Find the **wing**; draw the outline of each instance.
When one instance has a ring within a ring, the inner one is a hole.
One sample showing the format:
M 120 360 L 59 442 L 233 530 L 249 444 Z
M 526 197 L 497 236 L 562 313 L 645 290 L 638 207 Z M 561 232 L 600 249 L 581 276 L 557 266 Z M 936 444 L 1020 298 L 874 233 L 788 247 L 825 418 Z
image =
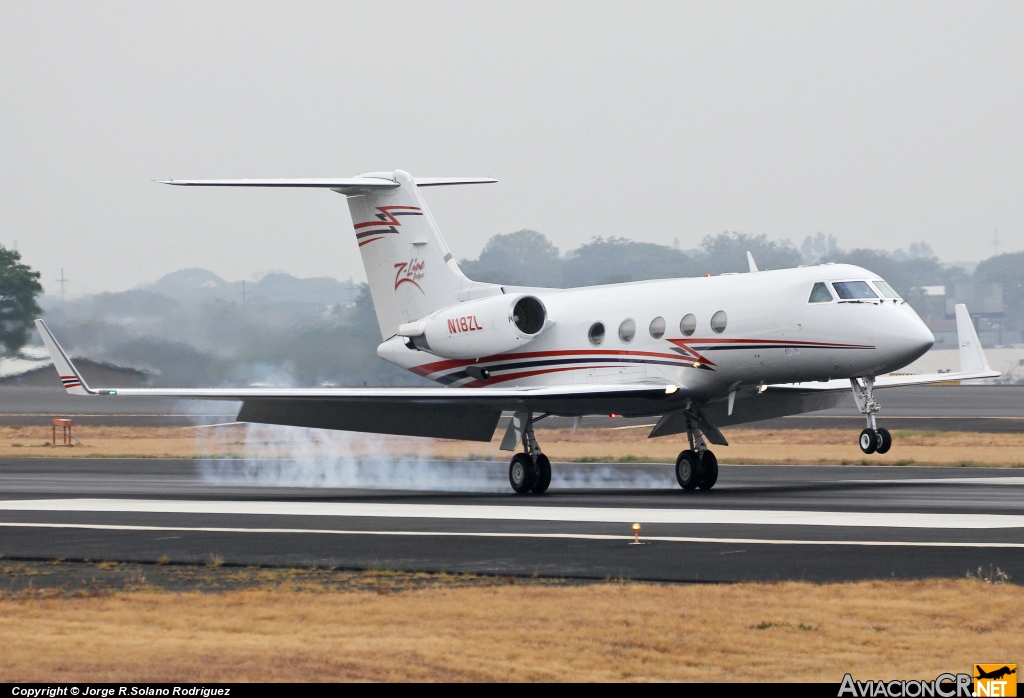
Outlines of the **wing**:
M 90 388 L 44 322 L 36 319 L 37 327 L 67 392 L 71 394 L 113 398 L 120 397 L 143 397 L 242 401 L 238 421 L 391 434 L 483 441 L 491 439 L 503 411 L 550 413 L 570 416 L 607 413 L 630 415 L 651 415 L 679 409 L 684 398 L 677 386 L 664 384 L 602 385 L 572 385 L 528 388 L 344 388 L 308 389 L 150 389 Z

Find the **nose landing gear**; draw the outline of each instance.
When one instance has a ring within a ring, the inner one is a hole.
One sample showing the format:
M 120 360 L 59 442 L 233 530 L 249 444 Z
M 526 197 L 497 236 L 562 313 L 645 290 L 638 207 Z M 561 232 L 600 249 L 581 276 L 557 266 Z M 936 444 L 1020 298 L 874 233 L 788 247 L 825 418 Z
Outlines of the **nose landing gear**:
M 866 417 L 867 427 L 861 433 L 859 437 L 859 445 L 864 454 L 878 453 L 883 454 L 889 451 L 892 444 L 892 438 L 888 430 L 877 427 L 876 415 L 880 410 L 880 405 L 873 396 L 874 377 L 866 377 L 862 379 L 852 378 L 850 380 L 854 397 L 860 411 Z

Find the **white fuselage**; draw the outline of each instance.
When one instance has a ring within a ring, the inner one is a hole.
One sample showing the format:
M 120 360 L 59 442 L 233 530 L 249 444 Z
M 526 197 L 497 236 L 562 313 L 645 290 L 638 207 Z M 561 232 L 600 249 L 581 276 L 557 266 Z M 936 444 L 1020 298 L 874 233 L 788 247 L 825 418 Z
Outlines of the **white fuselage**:
M 857 266 L 831 264 L 793 269 L 639 282 L 570 289 L 514 289 L 540 298 L 547 310 L 548 326 L 533 339 L 512 352 L 469 359 L 450 359 L 406 347 L 405 337 L 392 337 L 377 349 L 383 358 L 442 384 L 467 387 L 562 385 L 569 383 L 619 384 L 652 381 L 672 383 L 688 390 L 696 399 L 710 399 L 741 386 L 881 375 L 902 368 L 932 347 L 933 335 L 903 299 L 875 297 L 841 301 L 831 282 L 880 280 L 880 276 Z M 831 301 L 809 301 L 814 283 L 826 283 L 832 295 Z M 598 343 L 590 339 L 596 323 L 604 325 L 603 339 Z M 630 339 L 629 320 L 635 328 Z

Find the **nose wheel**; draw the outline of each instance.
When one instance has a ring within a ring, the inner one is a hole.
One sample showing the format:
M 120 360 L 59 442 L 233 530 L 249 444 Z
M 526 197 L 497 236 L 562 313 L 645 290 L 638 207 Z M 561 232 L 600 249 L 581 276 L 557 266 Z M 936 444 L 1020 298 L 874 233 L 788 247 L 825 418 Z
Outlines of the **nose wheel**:
M 859 444 L 862 451 L 866 454 L 877 453 L 882 454 L 887 453 L 892 444 L 892 438 L 889 431 L 883 428 L 873 429 L 868 428 L 862 431 L 859 438 Z
M 850 381 L 854 397 L 860 411 L 866 418 L 867 426 L 860 434 L 858 441 L 860 448 L 866 454 L 876 453 L 883 454 L 889 451 L 892 445 L 892 438 L 888 430 L 877 427 L 876 415 L 880 410 L 880 406 L 873 394 L 874 377 L 866 377 L 861 379 L 851 378 Z

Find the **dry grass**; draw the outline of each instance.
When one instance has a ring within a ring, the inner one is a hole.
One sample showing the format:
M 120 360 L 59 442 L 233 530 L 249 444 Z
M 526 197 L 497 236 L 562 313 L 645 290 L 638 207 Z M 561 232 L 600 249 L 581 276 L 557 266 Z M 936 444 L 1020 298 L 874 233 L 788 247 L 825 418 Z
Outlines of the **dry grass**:
M 317 452 L 336 454 L 340 448 L 354 456 L 423 457 L 446 459 L 507 459 L 507 454 L 499 450 L 500 432 L 490 444 L 376 435 L 352 438 L 327 431 L 233 426 L 202 428 L 146 427 L 76 427 L 75 435 L 82 443 L 74 447 L 51 446 L 49 427 L 0 426 L 0 457 L 156 457 L 194 458 L 208 456 L 236 458 Z M 856 445 L 856 434 L 847 429 L 819 430 L 783 430 L 729 429 L 726 434 L 733 446 L 716 448 L 721 462 L 736 463 L 981 465 L 1024 467 L 1024 433 L 895 432 L 895 445 L 888 454 L 865 456 Z M 683 438 L 646 439 L 646 428 L 584 429 L 573 435 L 566 429 L 544 429 L 538 435 L 546 454 L 558 461 L 673 462 L 682 446 Z
M 260 588 L 214 594 L 141 592 L 51 598 L 41 594 L 0 597 L 0 682 L 309 681 L 839 681 L 846 671 L 858 679 L 933 678 L 942 672 L 967 672 L 975 662 L 1017 662 L 1024 654 L 1024 587 L 969 581 L 871 582 L 831 585 L 804 584 L 666 585 L 607 583 L 582 587 L 497 583 L 465 587 L 441 583 L 397 592 L 379 581 L 390 574 L 377 572 L 376 588 L 339 591 L 313 584 L 300 591 L 279 579 Z

